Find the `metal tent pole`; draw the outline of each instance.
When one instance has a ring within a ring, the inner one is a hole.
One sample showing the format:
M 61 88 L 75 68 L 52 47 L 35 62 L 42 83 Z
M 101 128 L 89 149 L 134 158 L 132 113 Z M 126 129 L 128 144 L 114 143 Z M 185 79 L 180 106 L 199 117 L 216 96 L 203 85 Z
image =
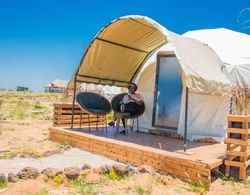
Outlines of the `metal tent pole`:
M 71 124 L 71 129 L 73 129 L 74 119 L 75 104 L 75 100 L 76 90 L 77 74 L 76 73 L 74 80 L 74 90 L 73 97 L 73 101 L 72 105 L 73 103 L 72 109 Z
M 104 115 L 105 119 L 104 117 L 105 121 L 105 123 L 106 133 L 107 135 L 107 119 L 106 115 Z
M 186 152 L 187 146 L 187 128 L 188 114 L 188 97 L 189 89 L 186 85 L 186 89 L 185 102 L 185 119 L 184 134 L 184 152 Z
M 80 114 L 80 123 L 79 127 L 81 130 L 82 120 L 82 111 Z
M 90 118 L 88 113 L 88 121 L 89 133 L 91 132 L 90 127 Z

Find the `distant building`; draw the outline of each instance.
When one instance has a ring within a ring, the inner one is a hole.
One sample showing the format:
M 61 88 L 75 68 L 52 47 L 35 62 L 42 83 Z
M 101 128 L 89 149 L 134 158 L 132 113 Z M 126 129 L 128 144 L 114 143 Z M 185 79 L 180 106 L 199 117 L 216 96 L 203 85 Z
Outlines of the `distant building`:
M 61 93 L 65 91 L 67 87 L 69 81 L 57 79 L 53 81 L 44 86 L 44 92 L 55 93 Z
M 17 91 L 29 91 L 28 87 L 21 86 L 17 86 Z

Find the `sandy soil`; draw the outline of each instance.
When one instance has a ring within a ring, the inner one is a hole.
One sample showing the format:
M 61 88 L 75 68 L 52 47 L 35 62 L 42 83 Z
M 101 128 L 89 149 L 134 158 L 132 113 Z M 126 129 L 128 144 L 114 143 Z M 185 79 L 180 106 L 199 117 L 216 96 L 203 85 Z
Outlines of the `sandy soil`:
M 41 176 L 35 179 L 30 179 L 25 181 L 21 181 L 13 184 L 9 184 L 8 188 L 0 190 L 0 194 L 3 195 L 16 195 L 35 194 L 43 195 L 48 194 L 68 194 L 76 191 L 74 189 L 70 189 L 70 187 L 61 185 L 59 186 L 51 184 L 44 182 L 44 180 L 43 176 Z
M 27 120 L 19 121 L 8 120 L 1 122 L 0 127 L 4 131 L 0 137 L 0 158 L 7 158 L 19 156 L 24 157 L 32 156 L 33 157 L 39 157 L 44 156 L 45 152 L 59 150 L 62 146 L 59 145 L 48 140 L 48 127 L 52 125 L 50 121 L 34 120 Z
M 47 154 L 52 151 L 58 151 L 65 146 L 54 143 L 48 140 L 49 133 L 48 129 L 52 124 L 53 106 L 53 102 L 58 101 L 60 95 L 48 94 L 40 93 L 28 93 L 0 92 L 0 158 L 9 158 L 18 156 L 25 157 L 40 157 Z

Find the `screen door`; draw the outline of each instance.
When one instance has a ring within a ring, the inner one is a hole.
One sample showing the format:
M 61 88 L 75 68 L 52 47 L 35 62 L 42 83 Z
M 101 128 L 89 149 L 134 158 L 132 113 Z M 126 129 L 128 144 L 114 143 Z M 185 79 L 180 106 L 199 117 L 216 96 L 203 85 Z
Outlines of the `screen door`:
M 156 85 L 154 101 L 153 122 L 153 126 L 158 127 L 173 129 L 177 129 L 178 127 L 180 111 L 181 106 L 182 84 L 181 76 L 179 70 L 180 66 L 178 60 L 174 54 L 168 55 L 158 55 L 157 60 L 156 81 Z

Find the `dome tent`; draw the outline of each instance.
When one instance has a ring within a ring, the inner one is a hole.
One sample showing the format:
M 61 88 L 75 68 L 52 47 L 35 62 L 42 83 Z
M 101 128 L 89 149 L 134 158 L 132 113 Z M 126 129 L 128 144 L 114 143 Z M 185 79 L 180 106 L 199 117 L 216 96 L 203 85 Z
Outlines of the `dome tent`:
M 138 91 L 143 95 L 146 106 L 145 114 L 141 118 L 141 131 L 147 131 L 148 129 L 157 128 L 153 123 L 153 112 L 159 93 L 155 88 L 155 84 L 157 76 L 157 54 L 164 52 L 169 52 L 177 57 L 179 66 L 181 81 L 183 86 L 181 95 L 180 110 L 177 114 L 179 116 L 177 132 L 182 135 L 184 134 L 185 121 L 187 122 L 188 138 L 192 140 L 197 138 L 210 136 L 219 139 L 225 137 L 225 115 L 228 114 L 229 106 L 229 98 L 228 94 L 230 90 L 231 84 L 229 80 L 221 70 L 223 64 L 214 51 L 207 45 L 195 40 L 181 36 L 170 31 L 148 17 L 140 16 L 126 16 L 117 19 L 106 26 L 97 34 L 89 45 L 77 69 L 70 82 L 69 87 L 79 89 L 78 83 L 85 82 L 100 84 L 116 85 L 123 87 L 132 81 L 138 83 Z M 187 107 L 185 103 L 186 91 L 186 86 L 189 90 L 189 99 Z M 188 107 L 188 121 L 185 120 L 185 111 Z M 160 128 L 164 131 L 168 128 Z
M 217 29 L 209 29 L 189 31 L 183 34 L 183 36 L 195 39 L 200 41 L 208 45 L 213 48 L 222 61 L 224 68 L 223 70 L 233 84 L 243 86 L 250 86 L 250 36 L 246 34 L 238 32 L 223 28 L 219 28 Z

